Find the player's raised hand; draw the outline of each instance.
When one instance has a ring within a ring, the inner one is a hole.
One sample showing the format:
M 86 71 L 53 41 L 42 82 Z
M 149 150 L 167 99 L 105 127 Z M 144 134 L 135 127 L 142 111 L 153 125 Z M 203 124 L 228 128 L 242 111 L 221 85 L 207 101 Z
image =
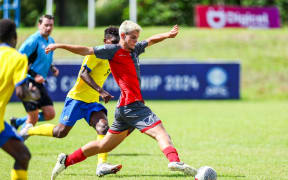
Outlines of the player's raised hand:
M 40 83 L 40 84 L 44 83 L 45 79 L 43 78 L 44 77 L 38 74 L 34 77 L 35 82 Z
M 178 28 L 179 30 L 178 25 L 175 25 L 169 33 L 169 38 L 175 38 L 176 37 L 178 33 Z
M 53 65 L 51 68 L 53 75 L 53 76 L 57 77 L 59 74 L 59 69 Z
M 114 98 L 114 96 L 113 96 L 109 93 L 103 89 L 101 89 L 100 93 L 99 91 L 101 98 L 102 96 L 103 101 L 104 99 L 105 104 L 109 102 L 110 100 Z
M 54 51 L 57 47 L 57 45 L 55 44 L 50 44 L 45 48 L 45 52 L 47 55 L 50 51 Z

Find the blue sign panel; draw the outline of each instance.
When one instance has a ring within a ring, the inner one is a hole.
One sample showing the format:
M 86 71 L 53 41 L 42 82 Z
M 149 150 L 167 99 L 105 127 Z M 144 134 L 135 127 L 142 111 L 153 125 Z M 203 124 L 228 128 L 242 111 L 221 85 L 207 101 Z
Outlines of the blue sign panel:
M 141 65 L 141 88 L 144 99 L 240 99 L 240 67 L 239 63 L 185 63 L 183 64 L 145 64 Z M 76 80 L 81 65 L 57 65 L 60 71 L 59 77 L 48 76 L 46 85 L 48 92 L 54 101 L 64 101 L 67 93 L 73 86 Z M 103 88 L 109 92 L 116 98 L 118 98 L 120 94 L 119 88 L 111 75 L 110 75 L 105 83 Z M 13 97 L 13 101 L 17 98 Z

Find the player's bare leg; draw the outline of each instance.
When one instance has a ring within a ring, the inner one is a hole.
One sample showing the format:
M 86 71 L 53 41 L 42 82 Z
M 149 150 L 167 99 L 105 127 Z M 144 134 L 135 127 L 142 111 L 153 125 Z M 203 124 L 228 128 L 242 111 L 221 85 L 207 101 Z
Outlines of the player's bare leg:
M 105 112 L 101 111 L 98 112 L 94 111 L 91 115 L 89 125 L 93 127 L 97 132 L 98 136 L 97 135 L 97 140 L 99 140 L 103 139 L 109 128 L 108 121 Z M 103 176 L 109 174 L 115 173 L 115 169 L 117 170 L 120 165 L 114 165 L 107 163 L 107 161 L 108 153 L 106 152 L 104 153 L 102 153 L 98 154 L 98 161 L 97 165 L 96 174 L 98 176 Z
M 170 162 L 168 165 L 169 170 L 174 171 L 181 171 L 188 175 L 195 176 L 197 172 L 197 171 L 195 168 L 191 167 L 188 165 L 181 162 L 180 161 L 177 151 L 174 147 L 172 143 L 172 141 L 170 137 L 166 131 L 162 123 L 160 123 L 154 127 L 145 131 L 145 135 L 146 134 L 153 138 L 157 141 L 161 151 L 163 152 L 169 161 Z
M 34 127 L 37 122 L 38 122 L 39 118 L 39 114 L 42 114 L 40 113 L 39 113 L 39 109 L 37 109 L 33 111 L 29 111 L 27 114 L 26 126 L 28 124 L 32 124 Z M 50 106 L 45 106 L 41 107 L 41 108 L 43 115 L 43 120 L 50 120 L 54 118 L 55 116 L 55 111 L 53 106 L 49 105 Z
M 90 120 L 89 125 L 95 129 L 98 135 L 105 135 L 107 132 L 109 128 L 108 121 L 106 115 L 103 111 L 98 111 L 100 112 L 92 112 Z
M 53 106 L 51 105 L 47 105 L 49 106 L 43 106 L 41 107 L 44 117 L 45 121 L 51 120 L 54 119 L 55 115 L 55 111 Z
M 14 167 L 11 173 L 13 177 L 11 178 L 23 178 L 24 180 L 25 176 L 27 179 L 27 171 L 29 162 L 31 158 L 31 155 L 28 149 L 24 144 L 24 143 L 19 140 L 14 139 L 10 138 L 2 147 L 2 149 L 12 156 L 15 160 Z
M 64 154 L 63 153 L 59 154 L 57 161 L 53 169 L 51 177 L 51 180 L 54 180 L 63 170 L 69 166 L 80 162 L 84 160 L 88 157 L 101 153 L 110 151 L 117 147 L 128 135 L 130 131 L 126 130 L 118 134 L 113 134 L 108 132 L 105 136 L 101 141 L 97 140 L 98 141 L 92 141 L 88 143 L 68 156 Z M 115 168 L 115 173 L 121 169 L 122 167 L 120 164 L 119 166 Z
M 97 154 L 105 152 L 109 152 L 118 146 L 128 135 L 128 130 L 127 130 L 117 134 L 113 134 L 109 132 L 108 131 L 104 138 L 100 141 L 92 141 L 88 143 L 82 147 L 81 148 L 85 157 L 89 157 Z
M 23 126 L 23 127 L 19 133 L 19 135 L 23 137 L 25 141 L 28 137 L 29 137 L 27 133 L 29 129 L 33 127 L 37 122 L 38 120 L 39 111 L 37 108 L 36 110 L 30 111 L 27 113 L 27 119 L 24 125 Z
M 37 108 L 36 110 L 28 112 L 27 115 L 26 125 L 27 124 L 32 124 L 33 126 L 37 123 L 38 119 L 39 111 Z
M 73 127 L 74 126 L 67 126 L 63 124 L 59 123 L 58 125 L 53 128 L 53 137 L 59 138 L 63 138 L 67 136 L 70 131 Z

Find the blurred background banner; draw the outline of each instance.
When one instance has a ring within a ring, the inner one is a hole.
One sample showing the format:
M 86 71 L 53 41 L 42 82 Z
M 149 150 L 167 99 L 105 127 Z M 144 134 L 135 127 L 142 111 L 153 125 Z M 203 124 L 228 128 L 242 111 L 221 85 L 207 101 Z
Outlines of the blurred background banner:
M 181 63 L 177 60 L 177 64 L 173 63 L 165 63 L 141 64 L 141 87 L 144 99 L 223 99 L 240 99 L 240 64 L 236 62 L 226 63 L 197 63 L 185 62 Z M 68 92 L 73 86 L 76 80 L 80 68 L 80 64 L 60 64 L 56 66 L 60 69 L 60 74 L 57 78 L 50 75 L 47 79 L 46 88 L 54 101 L 64 101 Z M 112 94 L 115 98 L 117 100 L 120 94 L 119 88 L 111 75 L 110 75 L 103 88 Z M 19 100 L 14 95 L 11 101 L 15 101 Z
M 20 23 L 20 14 L 21 6 L 20 8 L 21 2 L 20 0 L 0 0 L 0 15 L 2 12 L 2 17 L 5 18 L 9 18 L 14 17 L 14 21 L 17 27 L 19 27 Z
M 279 11 L 277 7 L 257 7 L 223 6 L 211 6 L 197 5 L 195 10 L 196 16 L 196 27 L 215 28 L 225 28 L 229 27 L 244 28 L 280 28 L 280 18 Z

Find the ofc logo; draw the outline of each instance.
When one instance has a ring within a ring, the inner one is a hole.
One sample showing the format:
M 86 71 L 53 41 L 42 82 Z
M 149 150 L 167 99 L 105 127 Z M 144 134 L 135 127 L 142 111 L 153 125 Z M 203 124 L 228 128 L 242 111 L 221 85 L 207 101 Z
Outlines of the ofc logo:
M 229 95 L 227 87 L 225 86 L 228 79 L 227 74 L 227 73 L 223 68 L 219 67 L 215 67 L 211 69 L 210 69 L 207 74 L 207 79 L 208 85 L 205 90 L 205 96 L 210 97 L 228 97 Z

